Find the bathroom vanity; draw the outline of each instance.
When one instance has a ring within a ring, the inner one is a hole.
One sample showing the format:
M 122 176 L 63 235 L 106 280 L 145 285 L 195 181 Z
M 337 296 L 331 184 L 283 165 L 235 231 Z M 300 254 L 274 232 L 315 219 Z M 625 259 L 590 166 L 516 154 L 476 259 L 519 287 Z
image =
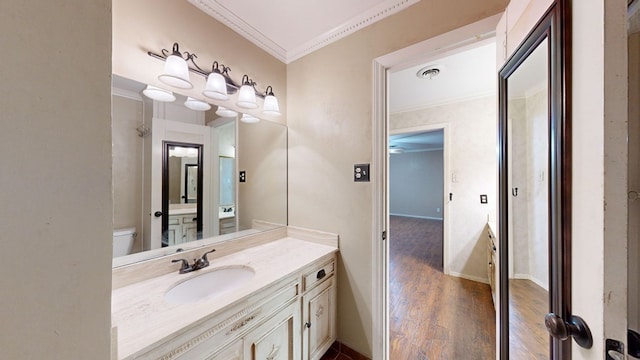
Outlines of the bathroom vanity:
M 203 246 L 168 256 L 113 269 L 112 314 L 114 359 L 319 359 L 335 340 L 337 235 L 288 227 L 283 227 L 238 239 Z M 183 258 L 192 260 L 213 249 L 217 250 L 209 256 L 210 266 L 185 274 L 178 274 L 179 264 L 170 261 Z

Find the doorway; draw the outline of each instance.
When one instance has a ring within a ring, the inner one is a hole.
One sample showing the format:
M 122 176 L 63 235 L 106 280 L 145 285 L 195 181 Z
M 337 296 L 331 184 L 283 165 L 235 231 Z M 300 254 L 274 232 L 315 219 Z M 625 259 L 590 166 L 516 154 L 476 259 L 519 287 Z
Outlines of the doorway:
M 495 358 L 495 310 L 488 279 L 487 262 L 487 221 L 495 210 L 496 168 L 495 154 L 496 98 L 495 60 L 496 48 L 493 38 L 460 48 L 446 54 L 423 59 L 422 63 L 389 72 L 388 122 L 389 132 L 388 182 L 389 312 L 389 358 L 467 358 L 471 352 L 478 359 Z

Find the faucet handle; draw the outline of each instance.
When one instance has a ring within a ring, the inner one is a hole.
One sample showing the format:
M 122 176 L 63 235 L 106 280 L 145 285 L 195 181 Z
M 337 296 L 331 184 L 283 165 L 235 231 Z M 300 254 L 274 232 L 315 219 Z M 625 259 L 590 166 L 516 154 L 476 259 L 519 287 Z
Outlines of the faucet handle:
M 180 274 L 182 274 L 190 272 L 193 270 L 186 259 L 176 259 L 172 260 L 172 263 L 181 262 L 182 262 L 181 267 L 179 271 Z
M 206 262 L 208 265 L 208 260 L 207 255 L 216 251 L 217 250 L 213 249 L 209 251 L 204 253 L 202 256 L 202 260 Z

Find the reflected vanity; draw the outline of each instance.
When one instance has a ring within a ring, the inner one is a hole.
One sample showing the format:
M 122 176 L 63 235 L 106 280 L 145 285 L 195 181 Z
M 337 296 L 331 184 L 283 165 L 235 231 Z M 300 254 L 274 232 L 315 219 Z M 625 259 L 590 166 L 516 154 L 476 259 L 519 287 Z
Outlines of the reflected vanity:
M 151 100 L 142 95 L 145 84 L 113 75 L 112 113 L 114 213 L 114 230 L 127 229 L 131 235 L 124 256 L 118 257 L 114 251 L 114 267 L 125 265 L 220 241 L 227 240 L 287 225 L 286 199 L 287 179 L 286 159 L 287 129 L 284 125 L 268 121 L 249 124 L 240 121 L 238 117 L 227 118 L 216 115 L 215 108 L 204 113 L 188 109 L 182 104 L 184 98 L 176 93 L 177 100 L 172 103 L 163 103 Z M 240 170 L 246 174 L 246 181 L 241 183 L 237 174 Z

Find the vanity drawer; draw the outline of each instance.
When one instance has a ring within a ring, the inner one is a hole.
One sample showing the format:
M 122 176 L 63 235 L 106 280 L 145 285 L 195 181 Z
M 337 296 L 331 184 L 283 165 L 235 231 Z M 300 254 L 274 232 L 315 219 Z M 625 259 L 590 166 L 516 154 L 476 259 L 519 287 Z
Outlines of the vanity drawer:
M 324 265 L 313 268 L 313 270 L 305 274 L 303 280 L 303 292 L 307 291 L 331 276 L 334 272 L 335 266 L 335 261 L 336 260 L 332 259 L 328 262 L 324 263 Z
M 183 216 L 182 219 L 182 223 L 185 224 L 193 223 L 197 222 L 197 218 L 196 214 L 189 214 L 191 215 Z
M 176 216 L 169 216 L 168 223 L 168 225 L 180 225 L 180 218 Z

